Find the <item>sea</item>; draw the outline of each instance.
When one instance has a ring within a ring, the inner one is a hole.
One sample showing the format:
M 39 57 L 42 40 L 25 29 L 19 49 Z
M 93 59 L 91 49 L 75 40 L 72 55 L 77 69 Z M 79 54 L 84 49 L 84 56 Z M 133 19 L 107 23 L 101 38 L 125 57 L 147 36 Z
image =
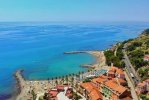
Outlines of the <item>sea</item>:
M 62 76 L 89 70 L 88 69 L 80 67 L 80 65 L 85 64 L 91 64 L 95 63 L 96 59 L 92 55 L 86 54 L 73 54 L 67 55 L 63 52 L 75 51 L 86 50 L 105 50 L 109 48 L 116 43 L 129 39 L 137 37 L 144 29 L 149 28 L 149 23 L 143 22 L 113 22 L 91 23 L 75 23 L 41 22 L 0 22 L 0 100 L 7 100 L 13 96 L 16 91 L 16 81 L 13 75 L 16 71 L 16 70 L 20 69 L 24 70 L 23 74 L 26 79 L 31 80 L 40 80 Z

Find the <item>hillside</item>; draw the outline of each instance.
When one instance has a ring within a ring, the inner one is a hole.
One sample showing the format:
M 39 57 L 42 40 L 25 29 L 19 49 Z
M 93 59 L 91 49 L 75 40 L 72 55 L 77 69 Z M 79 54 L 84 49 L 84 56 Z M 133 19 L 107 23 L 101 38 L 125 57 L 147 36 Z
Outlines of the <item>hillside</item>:
M 134 39 L 129 40 L 127 43 L 127 49 L 126 47 L 127 51 L 127 55 L 128 55 L 131 62 L 135 68 L 137 70 L 139 75 L 141 76 L 142 80 L 149 78 L 149 72 L 148 74 L 149 70 L 149 61 L 145 61 L 144 58 L 145 55 L 149 55 L 149 29 L 146 30 L 138 37 Z
M 118 43 L 110 49 L 105 51 L 104 53 L 105 53 L 107 63 L 109 66 L 112 62 L 114 65 L 115 66 L 124 68 L 125 67 L 125 63 L 123 61 L 123 56 L 124 56 L 122 51 L 124 47 L 125 44 L 126 46 L 126 52 L 131 62 L 135 69 L 138 73 L 141 78 L 141 80 L 145 80 L 145 79 L 149 78 L 149 61 L 144 61 L 144 57 L 145 55 L 149 55 L 149 29 L 147 29 L 141 33 L 139 37 L 132 39 L 130 39 L 126 41 L 119 43 Z

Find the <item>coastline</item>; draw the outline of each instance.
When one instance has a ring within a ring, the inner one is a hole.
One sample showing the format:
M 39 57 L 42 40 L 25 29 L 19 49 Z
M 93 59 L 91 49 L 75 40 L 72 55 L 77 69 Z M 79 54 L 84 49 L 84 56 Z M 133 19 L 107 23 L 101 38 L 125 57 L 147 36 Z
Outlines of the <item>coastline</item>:
M 56 82 L 60 83 L 63 79 L 63 78 L 54 79 L 44 80 L 38 80 L 34 81 L 30 80 L 25 80 L 23 76 L 22 77 L 22 72 L 24 71 L 18 70 L 17 70 L 15 74 L 15 75 L 17 82 L 18 85 L 20 90 L 19 89 L 19 93 L 16 99 L 17 100 L 22 100 L 31 98 L 32 96 L 31 94 L 32 90 L 36 93 L 38 94 L 46 92 L 48 89 L 52 88 L 56 85 L 55 81 Z M 104 66 L 106 65 L 106 60 L 104 54 L 104 52 L 102 51 L 80 51 L 82 52 L 75 51 L 78 53 L 75 53 L 75 54 L 79 53 L 87 53 L 92 55 L 96 58 L 96 62 L 92 65 L 94 70 L 99 70 Z M 68 77 L 68 82 L 64 82 L 64 83 L 71 84 L 71 78 L 73 77 L 65 75 Z M 90 74 L 89 70 L 88 72 L 82 73 L 82 76 L 86 76 Z M 74 79 L 74 83 L 77 83 L 78 81 L 77 79 L 76 81 L 76 76 L 73 76 L 75 80 Z M 73 54 L 74 54 L 74 53 L 74 50 L 73 53 L 70 52 L 66 54 Z M 67 53 L 65 53 L 63 53 L 65 54 Z

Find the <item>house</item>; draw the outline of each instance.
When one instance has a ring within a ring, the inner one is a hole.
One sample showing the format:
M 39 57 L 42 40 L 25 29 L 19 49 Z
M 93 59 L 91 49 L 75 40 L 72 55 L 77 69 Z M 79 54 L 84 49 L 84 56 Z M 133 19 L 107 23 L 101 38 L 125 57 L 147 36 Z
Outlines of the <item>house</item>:
M 148 88 L 146 88 L 149 93 L 149 79 L 148 79 L 144 81 L 147 87 Z
M 143 81 L 143 83 L 139 83 L 137 86 L 137 93 L 139 94 L 147 92 L 146 91 L 146 85 Z
M 103 100 L 102 94 L 98 91 L 98 88 L 94 86 L 91 82 L 86 82 L 88 83 L 81 83 L 80 86 L 80 92 L 85 96 L 87 100 Z
M 118 69 L 117 68 L 116 73 L 117 78 L 120 78 L 125 79 L 125 75 L 122 69 Z
M 115 75 L 117 68 L 113 66 L 111 66 L 108 71 L 107 76 L 113 78 L 115 78 Z
M 120 69 L 116 67 L 113 66 L 109 68 L 107 75 L 108 77 L 115 78 L 115 77 L 125 79 L 125 75 L 122 69 Z
M 106 82 L 102 85 L 101 93 L 102 92 L 104 96 L 105 97 L 110 100 L 114 98 L 114 100 L 116 100 L 124 98 L 128 96 L 128 97 L 132 97 L 128 94 L 130 94 L 127 88 L 119 84 L 112 80 L 110 80 Z
M 73 89 L 68 87 L 66 91 L 65 96 L 67 96 L 70 100 L 73 96 Z
M 124 87 L 127 86 L 127 83 L 125 79 L 125 75 L 123 71 L 124 70 L 119 69 L 115 67 L 110 67 L 108 73 L 106 75 L 102 75 L 92 79 L 91 82 L 81 83 L 80 86 L 81 90 L 80 91 L 87 99 L 88 100 L 99 100 L 103 98 L 109 100 L 129 100 L 133 99 L 131 97 L 131 93 L 128 88 Z
M 104 82 L 109 80 L 109 77 L 104 75 L 100 76 L 96 78 L 92 79 L 92 83 L 97 87 L 99 88 L 100 87 L 103 82 L 104 84 Z
M 64 85 L 57 85 L 56 88 L 59 92 L 62 91 L 64 91 Z
M 146 93 L 144 92 L 149 92 L 149 79 L 146 80 L 138 84 L 136 88 L 136 92 L 139 94 Z
M 57 100 L 57 94 L 60 93 L 56 90 L 58 89 L 51 89 L 53 90 L 49 90 L 48 94 L 49 92 L 49 98 L 52 100 Z
M 145 55 L 144 57 L 144 61 L 149 61 L 149 55 Z

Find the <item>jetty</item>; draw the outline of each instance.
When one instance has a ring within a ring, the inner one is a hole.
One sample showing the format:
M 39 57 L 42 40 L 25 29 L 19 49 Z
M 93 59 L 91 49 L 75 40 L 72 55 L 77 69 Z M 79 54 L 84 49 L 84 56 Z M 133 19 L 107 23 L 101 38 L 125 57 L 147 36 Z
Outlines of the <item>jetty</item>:
M 17 96 L 16 100 L 22 100 L 20 99 L 23 94 L 23 91 L 22 91 L 25 86 L 25 80 L 22 74 L 23 70 L 17 70 L 15 74 L 15 77 L 17 81 L 20 94 Z
M 91 64 L 83 64 L 79 66 L 82 66 L 80 67 L 87 68 L 93 68 L 95 67 Z
M 71 51 L 69 52 L 64 52 L 64 54 L 76 54 L 83 53 L 87 53 L 89 51 Z

